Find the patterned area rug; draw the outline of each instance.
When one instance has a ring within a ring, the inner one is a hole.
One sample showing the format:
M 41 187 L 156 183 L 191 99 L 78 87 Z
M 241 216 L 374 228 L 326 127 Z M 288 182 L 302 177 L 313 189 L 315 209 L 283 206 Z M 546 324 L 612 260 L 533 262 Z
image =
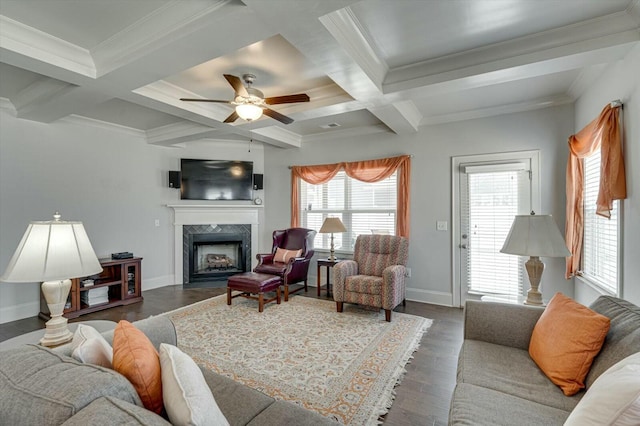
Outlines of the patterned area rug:
M 394 400 L 394 388 L 405 372 L 404 367 L 418 347 L 422 336 L 430 327 L 432 320 L 416 316 L 394 312 L 391 323 L 384 322 L 384 311 L 377 312 L 360 308 L 356 305 L 345 304 L 343 313 L 337 313 L 334 302 L 294 295 L 288 302 L 266 304 L 263 314 L 258 313 L 256 301 L 235 297 L 232 307 L 226 306 L 226 295 L 222 295 L 167 313 L 176 326 L 179 347 L 201 365 L 276 398 L 291 401 L 348 425 L 367 425 L 379 423 L 378 418 L 387 412 Z

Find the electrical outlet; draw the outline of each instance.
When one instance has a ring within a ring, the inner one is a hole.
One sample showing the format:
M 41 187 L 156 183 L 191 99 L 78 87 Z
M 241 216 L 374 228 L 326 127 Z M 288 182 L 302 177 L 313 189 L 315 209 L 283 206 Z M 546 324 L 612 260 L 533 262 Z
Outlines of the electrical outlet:
M 160 226 L 160 221 L 159 219 L 155 219 L 155 226 L 158 227 Z
M 407 267 L 406 270 L 406 277 L 411 277 L 411 268 Z
M 448 229 L 448 225 L 447 221 L 437 221 L 436 228 L 439 231 L 447 231 Z

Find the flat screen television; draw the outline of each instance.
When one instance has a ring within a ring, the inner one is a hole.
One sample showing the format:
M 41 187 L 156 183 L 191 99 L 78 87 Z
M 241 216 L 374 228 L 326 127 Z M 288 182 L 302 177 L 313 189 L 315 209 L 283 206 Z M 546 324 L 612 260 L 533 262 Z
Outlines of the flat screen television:
M 252 200 L 253 162 L 245 161 L 211 160 L 193 159 L 181 159 L 181 199 L 192 200 Z

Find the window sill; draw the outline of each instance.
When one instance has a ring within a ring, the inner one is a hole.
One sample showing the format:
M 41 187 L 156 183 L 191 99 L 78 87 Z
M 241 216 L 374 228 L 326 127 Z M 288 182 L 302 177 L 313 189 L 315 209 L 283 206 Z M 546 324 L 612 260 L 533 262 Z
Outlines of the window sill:
M 576 275 L 575 278 L 578 281 L 586 285 L 599 294 L 604 295 L 618 297 L 616 293 L 609 290 L 605 288 L 600 285 L 595 281 L 583 275 Z

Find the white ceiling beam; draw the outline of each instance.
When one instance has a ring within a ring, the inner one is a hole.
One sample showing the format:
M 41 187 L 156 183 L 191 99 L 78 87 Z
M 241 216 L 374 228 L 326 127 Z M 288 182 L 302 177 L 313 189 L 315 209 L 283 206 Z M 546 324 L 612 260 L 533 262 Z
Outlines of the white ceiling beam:
M 411 100 L 404 100 L 381 106 L 369 107 L 369 111 L 373 114 L 392 130 L 397 134 L 405 134 L 416 133 L 422 117 L 422 115 Z
M 543 75 L 584 66 L 583 60 L 589 57 L 588 52 L 602 52 L 607 48 L 614 48 L 640 40 L 640 32 L 634 19 L 627 12 L 622 12 L 535 34 L 410 65 L 390 70 L 384 83 L 383 90 L 387 94 L 479 76 L 486 76 L 497 71 L 510 71 L 502 74 L 509 81 L 509 75 L 519 68 L 532 64 L 544 63 L 539 75 Z M 606 55 L 598 62 L 597 58 L 590 56 L 588 65 L 609 61 L 611 57 Z M 486 78 L 486 85 L 502 82 Z M 575 64 L 568 64 L 564 57 L 574 58 Z M 475 79 L 476 84 L 482 84 L 484 79 Z

